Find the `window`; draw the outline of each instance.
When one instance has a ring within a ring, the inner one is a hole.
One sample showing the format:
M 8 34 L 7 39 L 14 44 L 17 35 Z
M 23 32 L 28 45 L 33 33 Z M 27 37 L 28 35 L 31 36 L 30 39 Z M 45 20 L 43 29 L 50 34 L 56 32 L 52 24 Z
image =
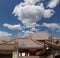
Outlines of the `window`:
M 22 56 L 25 56 L 26 53 L 22 53 Z
M 30 56 L 30 53 L 29 53 L 21 52 L 23 53 L 19 53 L 19 56 Z

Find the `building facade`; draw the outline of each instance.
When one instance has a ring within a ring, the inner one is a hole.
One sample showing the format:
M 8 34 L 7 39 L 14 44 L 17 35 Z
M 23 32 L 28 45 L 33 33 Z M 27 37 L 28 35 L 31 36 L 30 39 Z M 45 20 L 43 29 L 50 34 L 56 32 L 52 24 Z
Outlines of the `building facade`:
M 35 58 L 50 58 L 48 57 L 53 58 L 57 58 L 54 56 L 60 55 L 60 51 L 59 53 L 60 49 L 60 38 L 58 38 L 54 36 L 53 36 L 46 31 L 42 32 L 38 32 L 32 35 L 30 35 L 27 37 L 23 38 L 15 37 L 14 39 L 11 37 L 0 37 L 0 58 L 22 58 L 23 55 L 24 57 L 25 58 L 30 58 L 28 57 L 32 58 L 30 57 Z M 57 51 L 57 49 L 58 49 L 58 50 Z

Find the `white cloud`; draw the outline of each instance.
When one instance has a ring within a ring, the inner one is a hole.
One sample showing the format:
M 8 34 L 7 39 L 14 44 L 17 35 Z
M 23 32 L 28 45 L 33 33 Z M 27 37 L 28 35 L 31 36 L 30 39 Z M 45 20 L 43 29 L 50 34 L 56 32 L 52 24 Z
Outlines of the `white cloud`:
M 22 2 L 14 7 L 15 7 L 13 11 L 12 14 L 13 14 L 18 17 L 19 20 L 26 26 L 25 28 L 32 28 L 29 30 L 26 31 L 25 30 L 22 30 L 22 32 L 21 33 L 19 32 L 19 36 L 24 37 L 34 33 L 34 32 L 38 31 L 38 29 L 36 28 L 36 26 L 40 26 L 39 24 L 37 24 L 37 21 L 42 19 L 43 16 L 44 18 L 49 18 L 54 15 L 55 12 L 53 8 L 58 4 L 56 0 L 55 2 L 54 5 L 51 3 L 54 2 L 51 0 L 48 5 L 45 7 L 43 2 L 41 2 L 38 5 L 35 5 L 36 4 L 36 2 L 38 2 L 43 0 L 24 0 L 24 2 Z M 60 27 L 59 24 L 56 24 L 56 23 L 43 23 L 42 26 L 48 27 L 46 27 L 51 29 L 60 29 Z M 51 4 L 52 4 L 52 7 L 51 7 Z M 50 8 L 47 8 L 47 7 L 50 7 Z M 47 8 L 46 10 L 45 8 Z M 52 8 L 52 9 L 51 9 Z
M 59 5 L 59 0 L 50 0 L 47 6 L 48 7 L 53 8 L 57 6 L 58 3 Z
M 35 31 L 35 32 L 39 30 L 36 28 L 32 28 L 31 31 Z
M 25 33 L 26 35 L 35 33 L 31 31 L 25 31 Z
M 18 18 L 21 22 L 22 21 L 23 24 L 27 26 L 25 27 L 31 27 L 31 26 L 35 24 L 33 23 L 36 23 L 39 19 L 40 21 L 42 17 L 46 18 L 50 18 L 53 14 L 54 16 L 54 10 L 52 9 L 45 9 L 44 4 L 43 2 L 39 2 L 41 3 L 37 5 L 34 4 L 37 2 L 42 1 L 40 0 L 23 0 L 26 2 L 21 2 L 20 4 L 16 5 L 12 13 L 13 14 L 16 16 L 18 16 Z
M 43 23 L 42 26 L 44 26 L 53 30 L 56 29 L 60 30 L 60 24 L 54 23 Z
M 37 26 L 41 26 L 39 24 L 35 23 L 29 24 L 31 23 L 26 23 L 27 28 L 35 28 Z
M 34 3 L 38 2 L 42 0 L 24 0 L 26 2 L 24 3 L 32 4 L 36 4 Z
M 25 37 L 33 34 L 37 31 L 39 30 L 35 28 L 33 28 L 29 30 L 22 30 L 22 32 L 20 32 L 19 31 L 18 36 L 23 37 Z
M 46 9 L 48 10 L 45 10 L 44 15 L 45 18 L 50 18 L 53 14 L 54 16 L 54 10 L 50 9 Z
M 7 29 L 16 30 L 21 30 L 22 28 L 22 26 L 18 24 L 16 25 L 11 25 L 6 23 L 4 24 L 3 25 L 3 26 L 9 28 Z
M 22 36 L 22 37 L 26 37 L 26 36 L 34 34 L 34 32 L 29 30 L 28 30 L 24 32 Z
M 13 14 L 16 14 L 14 15 L 19 17 L 17 18 L 23 22 L 21 23 L 24 23 L 27 27 L 27 23 L 29 26 L 29 24 L 33 24 L 34 23 L 40 19 L 41 19 L 42 16 L 44 11 L 44 8 L 39 6 L 31 5 L 27 5 L 23 7 L 24 6 L 20 6 L 20 4 L 16 6 L 13 12 Z
M 0 31 L 0 37 L 8 36 L 12 36 L 12 34 L 4 31 Z

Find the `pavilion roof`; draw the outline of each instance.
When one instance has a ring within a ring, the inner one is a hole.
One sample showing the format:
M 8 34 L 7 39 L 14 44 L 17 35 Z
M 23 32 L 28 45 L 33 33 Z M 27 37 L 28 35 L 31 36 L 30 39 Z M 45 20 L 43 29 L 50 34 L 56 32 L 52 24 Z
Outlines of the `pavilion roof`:
M 0 37 L 0 44 L 3 43 L 7 42 L 12 40 L 12 37 Z
M 49 31 L 40 31 L 42 32 L 37 32 L 32 35 L 31 38 L 34 40 L 48 40 L 50 35 L 48 32 Z
M 18 45 L 18 48 L 43 48 L 44 47 L 44 43 L 43 42 L 39 42 L 36 40 L 49 40 L 49 38 L 50 34 L 46 31 L 42 31 L 44 32 L 36 32 L 36 33 L 32 35 L 31 34 L 29 38 L 29 36 L 25 38 L 21 38 L 15 37 L 17 38 L 12 39 L 12 37 L 0 37 L 0 44 L 6 44 L 4 45 L 9 44 L 7 45 L 11 44 L 15 44 L 17 41 Z M 52 39 L 60 39 L 60 38 L 53 36 Z
M 18 42 L 18 48 L 43 48 L 44 47 L 44 43 L 43 42 L 39 42 L 31 39 L 21 38 L 17 38 L 13 40 L 8 42 L 7 44 L 11 44 L 16 42 L 17 44 Z

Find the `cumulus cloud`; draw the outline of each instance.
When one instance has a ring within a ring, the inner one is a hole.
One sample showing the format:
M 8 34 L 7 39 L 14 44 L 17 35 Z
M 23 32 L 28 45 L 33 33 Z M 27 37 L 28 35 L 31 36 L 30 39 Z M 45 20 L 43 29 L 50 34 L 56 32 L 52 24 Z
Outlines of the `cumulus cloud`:
M 24 0 L 24 2 L 20 2 L 20 4 L 16 5 L 12 13 L 13 14 L 15 15 L 13 16 L 17 16 L 18 20 L 20 20 L 23 24 L 23 25 L 27 27 L 25 28 L 31 28 L 31 30 L 24 31 L 24 30 L 21 32 L 25 34 L 22 36 L 30 35 L 28 34 L 32 34 L 35 32 L 33 31 L 37 31 L 39 30 L 34 27 L 39 26 L 41 25 L 37 24 L 37 21 L 41 20 L 43 18 L 50 18 L 54 15 L 55 11 L 54 12 L 54 7 L 56 7 L 59 1 L 60 0 L 51 0 L 49 1 L 47 6 L 44 6 L 44 2 L 42 2 L 46 0 Z M 58 30 L 59 25 L 55 23 L 49 24 L 51 23 L 43 23 L 42 26 L 44 26 L 48 28 L 56 29 L 57 28 Z
M 24 0 L 26 3 L 31 4 L 36 4 L 36 2 L 42 1 L 40 0 Z
M 38 28 L 34 27 L 31 28 L 31 29 L 24 31 L 26 30 L 22 30 L 23 35 L 21 36 L 23 37 L 27 37 L 25 36 L 31 35 L 38 31 Z M 38 24 L 34 25 L 37 26 L 41 26 Z
M 44 11 L 44 17 L 46 18 L 50 18 L 53 14 L 54 16 L 54 10 L 50 9 L 48 9 Z
M 51 30 L 57 30 L 55 31 L 60 32 L 60 24 L 54 23 L 44 23 L 41 25 L 38 26 L 41 27 L 41 26 L 49 28 Z M 23 35 L 19 36 L 21 37 L 25 37 L 29 35 L 31 35 L 38 31 L 40 29 L 34 28 L 30 29 L 32 30 L 26 30 L 28 31 L 22 30 Z M 19 32 L 19 34 L 20 34 L 20 33 Z
M 4 31 L 0 31 L 0 37 L 3 37 L 6 36 L 4 37 L 8 36 L 12 36 L 12 34 Z
M 39 6 L 31 5 L 25 5 L 24 7 L 19 4 L 19 5 L 16 6 L 13 12 L 13 14 L 16 14 L 14 15 L 19 17 L 17 18 L 22 21 L 22 23 L 26 25 L 26 26 L 29 25 L 29 27 L 32 23 L 33 24 L 40 19 L 41 19 L 42 16 L 44 11 L 44 8 Z
M 39 24 L 35 23 L 29 24 L 31 23 L 26 23 L 27 28 L 35 28 L 37 26 L 41 26 Z
M 16 25 L 11 25 L 6 23 L 4 24 L 3 25 L 3 26 L 9 28 L 7 29 L 16 30 L 21 30 L 22 28 L 22 26 L 18 24 Z
M 35 32 L 39 30 L 36 28 L 33 28 L 30 30 Z
M 59 0 L 50 0 L 48 5 L 46 6 L 52 8 L 53 8 L 57 6 L 58 3 L 59 5 Z
M 21 2 L 21 3 L 15 6 L 14 10 L 13 10 L 12 14 L 14 14 L 15 16 L 18 16 L 18 18 L 19 20 L 22 21 L 23 24 L 26 25 L 26 27 L 30 27 L 35 24 L 34 23 L 36 23 L 38 20 L 41 20 L 43 16 L 44 18 L 50 18 L 51 16 L 54 15 L 55 12 L 53 9 L 58 3 L 59 0 L 58 1 L 57 0 L 55 0 L 54 4 L 52 4 L 54 0 L 52 1 L 52 0 L 49 3 L 46 7 L 44 6 L 44 2 L 40 2 L 40 1 L 42 1 L 42 0 L 24 0 L 24 2 Z M 36 6 L 36 3 L 39 2 Z M 51 5 L 53 6 L 51 7 Z M 47 7 L 47 9 L 45 9 Z M 50 7 L 49 9 L 48 7 Z M 52 8 L 52 9 L 51 8 Z
M 33 34 L 35 32 L 29 31 L 25 31 L 25 35 Z
M 22 37 L 26 37 L 26 36 L 34 34 L 34 32 L 30 30 L 27 30 L 26 32 L 25 30 L 22 36 Z M 19 32 L 19 34 L 20 34 L 20 33 Z
M 17 36 L 24 37 L 34 34 L 37 30 L 38 32 L 38 29 L 37 28 L 33 28 L 28 30 L 23 30 L 17 34 L 19 35 Z
M 60 30 L 60 24 L 54 23 L 43 23 L 42 26 L 44 26 L 53 30 L 56 29 Z

